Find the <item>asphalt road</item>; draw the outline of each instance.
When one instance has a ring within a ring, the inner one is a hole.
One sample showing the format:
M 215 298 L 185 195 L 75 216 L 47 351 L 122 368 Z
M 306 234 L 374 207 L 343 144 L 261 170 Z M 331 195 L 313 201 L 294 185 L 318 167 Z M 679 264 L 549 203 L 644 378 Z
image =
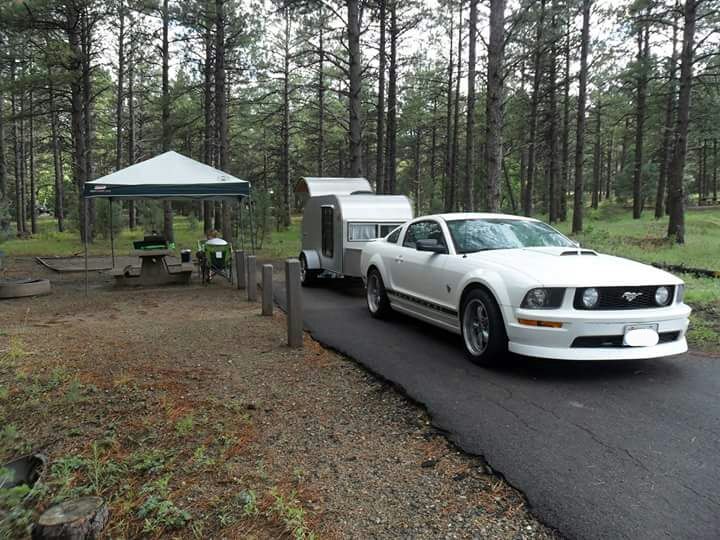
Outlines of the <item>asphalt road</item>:
M 400 386 L 412 398 L 426 406 L 436 427 L 446 431 L 451 439 L 467 452 L 482 456 L 514 486 L 525 493 L 533 511 L 541 520 L 571 538 L 694 538 L 720 539 L 720 358 L 694 354 L 669 359 L 635 362 L 574 363 L 510 357 L 502 368 L 480 368 L 465 360 L 458 337 L 396 313 L 390 321 L 378 321 L 368 316 L 361 288 L 338 281 L 327 286 L 303 290 L 304 324 L 314 338 L 363 364 L 370 370 Z M 283 292 L 276 294 L 282 305 Z

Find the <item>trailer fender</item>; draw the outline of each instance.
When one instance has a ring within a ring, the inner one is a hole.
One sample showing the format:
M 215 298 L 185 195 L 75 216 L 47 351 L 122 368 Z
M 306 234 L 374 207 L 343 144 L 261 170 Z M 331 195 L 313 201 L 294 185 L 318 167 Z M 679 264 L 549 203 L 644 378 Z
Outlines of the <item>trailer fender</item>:
M 311 270 L 321 270 L 322 268 L 320 258 L 316 250 L 303 250 L 300 255 L 304 255 L 305 259 L 307 263 L 307 268 Z

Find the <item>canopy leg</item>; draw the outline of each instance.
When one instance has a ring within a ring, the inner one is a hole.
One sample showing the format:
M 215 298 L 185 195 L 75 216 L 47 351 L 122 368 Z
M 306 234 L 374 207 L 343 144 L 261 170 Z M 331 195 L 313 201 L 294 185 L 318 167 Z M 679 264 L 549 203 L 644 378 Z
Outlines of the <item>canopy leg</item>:
M 252 199 L 248 197 L 249 207 L 250 235 L 251 249 L 253 254 L 255 254 L 255 241 L 254 218 L 254 203 Z
M 88 199 L 84 197 L 83 202 L 84 207 L 83 218 L 83 226 L 84 254 L 85 276 L 85 296 L 88 296 Z
M 241 249 L 244 250 L 244 231 L 242 219 L 242 204 L 240 204 L 239 207 L 239 219 L 240 233 L 240 237 Z
M 111 246 L 111 250 L 112 264 L 113 270 L 115 267 L 115 258 L 114 237 L 113 214 L 113 199 L 109 197 L 110 215 L 110 226 Z

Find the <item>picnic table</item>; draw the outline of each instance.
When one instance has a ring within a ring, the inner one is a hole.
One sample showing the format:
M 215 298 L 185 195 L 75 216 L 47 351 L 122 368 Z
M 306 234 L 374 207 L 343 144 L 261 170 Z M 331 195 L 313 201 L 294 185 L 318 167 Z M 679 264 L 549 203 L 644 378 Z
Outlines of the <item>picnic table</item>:
M 165 258 L 174 254 L 171 249 L 131 249 L 131 255 L 140 258 L 141 262 L 140 267 L 129 265 L 123 268 L 114 269 L 110 272 L 115 278 L 117 284 L 158 285 L 177 283 L 188 284 L 195 265 L 191 263 L 170 264 Z

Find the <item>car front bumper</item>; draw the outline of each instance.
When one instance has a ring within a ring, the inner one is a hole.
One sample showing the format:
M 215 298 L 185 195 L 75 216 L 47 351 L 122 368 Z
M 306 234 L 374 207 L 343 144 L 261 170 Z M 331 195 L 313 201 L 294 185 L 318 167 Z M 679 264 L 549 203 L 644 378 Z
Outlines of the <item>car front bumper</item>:
M 549 310 L 529 310 L 504 306 L 503 313 L 505 317 L 509 342 L 509 350 L 518 354 L 535 357 L 568 360 L 623 360 L 656 358 L 681 354 L 687 351 L 686 333 L 691 308 L 684 304 L 675 304 L 665 308 L 590 312 L 571 309 Z M 592 338 L 613 338 L 616 342 L 624 335 L 627 325 L 657 324 L 659 335 L 673 336 L 673 340 L 646 347 L 612 346 L 578 346 L 577 337 L 592 341 Z M 519 319 L 539 320 L 563 324 L 561 328 L 530 326 L 518 323 Z

